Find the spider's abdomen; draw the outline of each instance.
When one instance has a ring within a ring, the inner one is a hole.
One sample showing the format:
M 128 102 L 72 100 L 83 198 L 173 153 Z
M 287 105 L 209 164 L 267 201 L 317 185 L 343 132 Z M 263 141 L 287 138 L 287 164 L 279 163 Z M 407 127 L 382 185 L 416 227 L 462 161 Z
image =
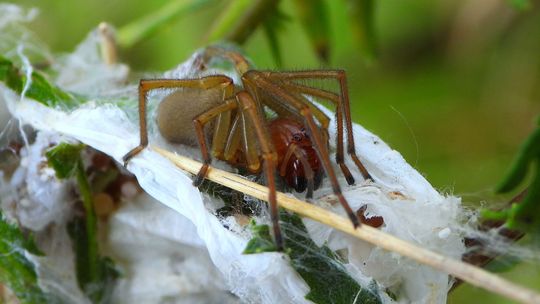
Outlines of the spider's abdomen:
M 198 115 L 222 103 L 222 91 L 218 88 L 204 90 L 200 89 L 184 88 L 170 94 L 163 99 L 158 106 L 156 119 L 159 130 L 162 136 L 169 142 L 180 143 L 190 145 L 197 145 L 197 140 L 193 126 L 193 119 Z M 210 137 L 213 131 L 213 124 L 211 121 L 207 126 L 207 136 Z
M 298 192 L 305 192 L 307 185 L 307 179 L 303 164 L 299 158 L 293 153 L 286 159 L 290 145 L 295 144 L 299 151 L 305 158 L 310 167 L 313 172 L 314 178 L 314 187 L 317 189 L 321 181 L 323 173 L 322 167 L 316 152 L 310 139 L 303 125 L 293 120 L 284 118 L 279 118 L 270 122 L 270 134 L 278 156 L 278 163 L 277 167 L 288 186 L 293 188 Z M 285 171 L 279 169 L 285 166 Z

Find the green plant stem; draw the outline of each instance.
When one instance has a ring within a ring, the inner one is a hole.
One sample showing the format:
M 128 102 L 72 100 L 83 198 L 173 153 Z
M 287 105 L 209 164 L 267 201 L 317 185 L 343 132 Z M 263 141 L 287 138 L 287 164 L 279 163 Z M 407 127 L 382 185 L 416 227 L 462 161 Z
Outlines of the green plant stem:
M 97 227 L 97 221 L 95 212 L 93 206 L 91 191 L 89 182 L 87 178 L 82 161 L 79 157 L 76 169 L 76 176 L 77 182 L 82 199 L 84 208 L 86 213 L 85 221 L 87 234 L 86 233 L 88 244 L 88 263 L 90 267 L 88 269 L 89 273 L 88 276 L 91 282 L 95 282 L 99 281 L 100 276 L 99 272 L 98 259 Z

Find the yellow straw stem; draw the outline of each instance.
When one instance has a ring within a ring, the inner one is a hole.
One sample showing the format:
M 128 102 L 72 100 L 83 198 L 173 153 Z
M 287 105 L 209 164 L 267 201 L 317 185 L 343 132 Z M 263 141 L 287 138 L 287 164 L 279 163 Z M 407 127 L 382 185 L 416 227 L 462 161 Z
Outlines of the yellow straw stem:
M 355 230 L 349 220 L 343 217 L 317 206 L 286 195 L 285 193 L 277 192 L 277 201 L 280 206 L 303 216 L 317 221 L 389 251 L 395 252 L 419 263 L 427 265 L 474 285 L 523 303 L 540 303 L 540 294 L 532 290 L 522 287 L 480 268 L 426 249 L 400 239 L 390 234 L 366 225 L 362 225 Z M 227 187 L 244 193 L 261 200 L 268 201 L 268 188 L 247 180 L 241 176 L 211 167 L 208 170 L 207 179 Z M 189 158 L 172 153 L 156 147 L 150 148 L 172 161 L 178 168 L 196 175 L 203 164 Z

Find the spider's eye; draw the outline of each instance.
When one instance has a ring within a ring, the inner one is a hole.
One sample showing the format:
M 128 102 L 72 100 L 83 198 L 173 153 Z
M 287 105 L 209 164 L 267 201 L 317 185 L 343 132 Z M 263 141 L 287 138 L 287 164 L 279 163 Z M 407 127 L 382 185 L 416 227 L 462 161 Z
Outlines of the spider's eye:
M 293 139 L 294 141 L 299 142 L 301 141 L 303 137 L 302 134 L 296 133 L 297 134 L 293 134 Z

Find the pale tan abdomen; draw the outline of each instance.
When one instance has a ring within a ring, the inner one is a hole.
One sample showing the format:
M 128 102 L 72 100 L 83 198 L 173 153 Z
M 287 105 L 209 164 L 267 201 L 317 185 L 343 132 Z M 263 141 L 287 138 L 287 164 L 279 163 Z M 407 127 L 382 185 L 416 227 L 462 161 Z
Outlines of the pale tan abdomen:
M 157 124 L 160 132 L 163 137 L 170 142 L 179 143 L 190 145 L 197 145 L 197 140 L 192 122 L 195 117 L 212 108 L 222 103 L 222 90 L 218 89 L 209 89 L 205 90 L 186 88 L 174 92 L 163 99 L 160 103 L 157 110 Z M 210 122 L 205 128 L 208 136 L 212 136 L 214 123 Z

